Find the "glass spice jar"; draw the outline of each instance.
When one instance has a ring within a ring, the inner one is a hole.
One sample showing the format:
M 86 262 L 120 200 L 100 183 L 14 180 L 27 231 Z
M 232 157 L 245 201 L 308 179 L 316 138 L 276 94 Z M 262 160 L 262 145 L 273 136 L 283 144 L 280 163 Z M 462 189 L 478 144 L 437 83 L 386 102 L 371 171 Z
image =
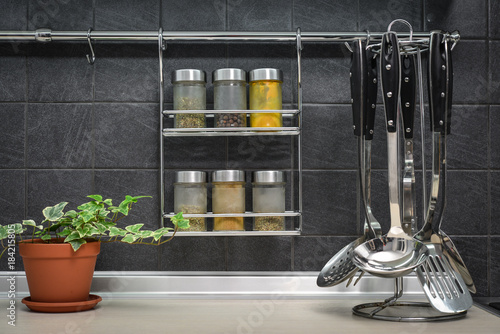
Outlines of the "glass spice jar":
M 225 213 L 245 213 L 245 175 L 244 171 L 238 170 L 219 170 L 212 173 L 212 210 L 214 214 Z M 244 217 L 214 217 L 214 231 L 229 230 L 244 230 Z
M 252 177 L 253 211 L 255 213 L 280 213 L 285 212 L 285 189 L 286 181 L 284 172 L 280 171 L 257 171 L 253 173 Z M 257 231 L 281 231 L 285 230 L 285 216 L 261 216 L 254 218 L 254 225 L 253 229 Z
M 256 69 L 249 72 L 249 110 L 282 110 L 282 89 L 283 75 L 282 70 L 270 68 L 264 68 L 260 69 Z M 250 113 L 250 127 L 282 127 L 283 125 L 281 113 Z
M 244 70 L 233 68 L 224 68 L 213 71 L 214 97 L 214 110 L 247 110 L 246 77 L 246 73 Z M 215 115 L 215 127 L 246 127 L 247 119 L 246 113 L 220 113 Z
M 177 213 L 182 211 L 185 214 L 207 214 L 207 193 L 206 172 L 196 171 L 179 171 L 175 173 L 174 194 L 174 212 Z M 189 218 L 190 228 L 183 231 L 206 231 L 206 225 L 205 218 L 201 217 Z
M 174 110 L 206 110 L 206 75 L 204 71 L 195 69 L 180 69 L 173 72 L 172 76 L 173 92 L 173 106 Z M 179 128 L 202 128 L 206 127 L 206 118 L 205 114 L 197 113 L 189 113 L 185 114 L 175 114 L 174 127 Z

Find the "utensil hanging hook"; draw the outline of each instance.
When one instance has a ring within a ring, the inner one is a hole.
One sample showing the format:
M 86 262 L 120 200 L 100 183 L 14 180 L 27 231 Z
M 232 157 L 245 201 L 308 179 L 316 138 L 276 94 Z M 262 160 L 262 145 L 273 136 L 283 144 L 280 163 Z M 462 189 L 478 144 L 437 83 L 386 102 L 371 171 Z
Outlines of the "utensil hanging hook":
M 368 29 L 364 31 L 366 31 L 366 45 L 365 49 L 367 50 L 369 49 L 369 45 L 371 40 L 371 35 L 369 30 Z
M 409 41 L 412 42 L 413 40 L 413 29 L 411 24 L 407 21 L 403 19 L 394 19 L 388 26 L 387 32 L 391 31 L 392 25 L 397 22 L 403 23 L 404 24 L 408 26 L 410 30 L 410 37 Z
M 296 31 L 296 40 L 297 46 L 296 44 L 297 50 L 302 50 L 303 48 L 303 46 L 301 38 L 301 30 L 299 26 Z
M 90 49 L 92 55 L 91 58 L 89 54 L 86 54 L 86 57 L 89 63 L 89 64 L 93 65 L 95 61 L 95 55 L 92 44 L 91 39 L 91 31 L 94 29 L 90 28 L 89 27 L 87 34 L 87 38 Z
M 166 49 L 166 44 L 164 40 L 163 39 L 163 30 L 160 26 L 158 34 L 159 49 L 160 47 L 164 52 Z

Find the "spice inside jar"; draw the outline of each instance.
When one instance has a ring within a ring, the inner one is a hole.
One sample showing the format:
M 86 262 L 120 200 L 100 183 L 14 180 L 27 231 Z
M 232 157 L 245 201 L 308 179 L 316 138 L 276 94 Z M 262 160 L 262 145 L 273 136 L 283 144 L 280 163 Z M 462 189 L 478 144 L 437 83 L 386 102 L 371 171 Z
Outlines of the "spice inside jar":
M 174 110 L 206 110 L 206 75 L 204 71 L 193 69 L 181 69 L 173 72 L 172 76 L 173 92 L 173 106 Z M 179 128 L 202 128 L 206 127 L 206 118 L 205 114 L 197 113 L 189 113 L 185 114 L 175 114 L 174 127 Z
M 252 174 L 253 182 L 252 181 L 253 206 L 253 213 L 281 213 L 285 212 L 285 189 L 286 181 L 284 172 L 280 171 L 257 171 Z M 254 230 L 261 231 L 281 231 L 285 230 L 285 216 L 260 216 L 254 218 Z
M 269 68 L 250 70 L 249 77 L 249 110 L 282 110 L 282 90 L 283 74 L 281 70 Z M 251 127 L 283 127 L 282 115 L 281 113 L 250 113 L 250 123 Z
M 245 213 L 245 176 L 244 171 L 236 170 L 220 170 L 212 172 L 212 210 L 214 214 L 229 213 Z M 244 217 L 214 217 L 214 231 L 231 230 L 244 230 Z
M 207 214 L 207 194 L 206 173 L 199 171 L 178 171 L 175 176 L 174 191 L 174 213 L 182 212 L 185 214 Z M 206 222 L 204 217 L 193 217 L 188 219 L 191 226 L 183 231 L 206 231 Z
M 213 72 L 214 96 L 214 110 L 246 110 L 247 99 L 246 90 L 246 73 L 244 70 L 233 68 L 226 68 L 222 69 L 219 69 Z M 215 115 L 215 127 L 246 127 L 247 121 L 246 113 L 219 113 Z

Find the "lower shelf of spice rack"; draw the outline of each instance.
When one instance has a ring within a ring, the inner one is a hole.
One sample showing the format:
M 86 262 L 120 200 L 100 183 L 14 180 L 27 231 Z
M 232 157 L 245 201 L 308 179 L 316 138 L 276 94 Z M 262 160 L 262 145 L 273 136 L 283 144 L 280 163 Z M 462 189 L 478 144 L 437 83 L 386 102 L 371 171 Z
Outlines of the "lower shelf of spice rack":
M 300 127 L 228 127 L 226 128 L 167 128 L 163 129 L 163 136 L 167 137 L 208 136 L 294 136 L 300 134 Z
M 296 236 L 301 234 L 301 230 L 290 230 L 286 231 L 204 231 L 182 232 L 178 232 L 174 235 L 179 236 L 187 236 L 191 237 L 206 236 Z
M 301 215 L 301 213 L 297 211 L 287 211 L 279 213 L 262 213 L 248 212 L 243 213 L 227 213 L 215 214 L 211 212 L 204 214 L 183 214 L 183 218 L 195 218 L 199 217 L 199 218 L 203 217 L 207 218 L 222 217 L 263 217 L 274 216 L 293 217 L 297 217 Z M 173 217 L 177 213 L 167 213 L 162 216 L 165 218 L 169 218 Z

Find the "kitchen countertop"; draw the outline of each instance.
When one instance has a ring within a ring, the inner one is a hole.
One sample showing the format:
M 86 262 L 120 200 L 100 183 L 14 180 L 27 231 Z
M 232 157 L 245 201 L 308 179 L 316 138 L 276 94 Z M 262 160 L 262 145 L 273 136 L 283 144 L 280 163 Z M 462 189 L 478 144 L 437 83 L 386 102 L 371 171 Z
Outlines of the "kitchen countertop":
M 51 333 L 55 334 L 68 333 L 177 333 L 229 334 L 234 333 L 288 333 L 307 333 L 312 330 L 316 333 L 344 333 L 363 332 L 372 334 L 381 333 L 468 333 L 498 333 L 500 326 L 500 318 L 475 306 L 471 308 L 465 318 L 456 320 L 408 323 L 383 321 L 363 318 L 352 314 L 351 307 L 369 300 L 348 299 L 216 299 L 114 298 L 106 296 L 93 310 L 76 313 L 57 313 L 47 314 L 30 311 L 20 300 L 16 300 L 16 327 L 8 326 L 6 315 L 0 318 L 0 333 Z M 0 307 L 5 314 L 8 300 L 0 300 Z

